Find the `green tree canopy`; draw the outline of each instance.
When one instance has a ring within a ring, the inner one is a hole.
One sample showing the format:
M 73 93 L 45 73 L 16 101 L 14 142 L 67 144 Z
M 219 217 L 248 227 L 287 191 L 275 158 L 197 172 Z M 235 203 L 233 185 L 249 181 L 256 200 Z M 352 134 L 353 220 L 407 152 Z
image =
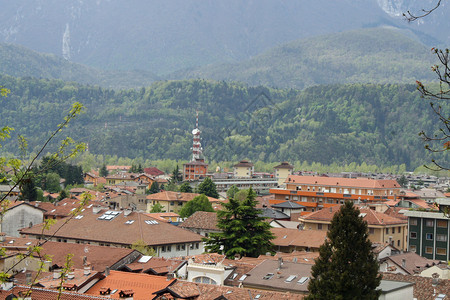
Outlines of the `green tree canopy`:
M 151 213 L 156 213 L 165 212 L 163 205 L 159 204 L 161 203 L 157 203 L 154 205 L 153 206 L 150 212 Z
M 182 181 L 182 175 L 179 169 L 179 167 L 177 164 L 173 171 L 171 177 L 171 182 L 175 184 L 181 181 Z
M 106 167 L 106 163 L 105 165 L 104 163 L 100 169 L 99 174 L 101 177 L 105 177 L 108 176 L 109 173 Z
M 208 197 L 203 194 L 200 195 L 195 197 L 191 200 L 187 202 L 185 206 L 180 210 L 180 217 L 185 218 L 189 217 L 190 216 L 197 211 L 215 212 L 214 211 L 214 210 L 211 203 L 208 198 Z
M 183 182 L 185 183 L 181 184 L 180 188 L 180 192 L 187 193 L 193 193 L 193 189 L 192 188 L 188 182 Z
M 48 173 L 45 178 L 45 190 L 46 190 L 51 193 L 56 193 L 60 191 L 61 190 L 60 183 L 60 177 L 58 174 L 54 173 Z
M 256 194 L 250 187 L 247 197 L 242 202 L 231 198 L 228 203 L 223 203 L 224 209 L 218 212 L 218 227 L 223 231 L 220 233 L 211 233 L 209 238 L 205 239 L 207 251 L 211 252 L 222 253 L 231 258 L 237 254 L 244 256 L 258 257 L 260 255 L 273 250 L 273 245 L 271 241 L 274 237 L 270 230 L 270 225 L 261 217 L 259 217 L 260 210 L 256 209 Z
M 371 243 L 368 238 L 368 227 L 366 222 L 359 216 L 360 212 L 354 207 L 352 202 L 347 201 L 335 215 L 332 220 L 330 229 L 327 234 L 327 240 L 319 249 L 320 256 L 316 259 L 315 264 L 312 268 L 312 274 L 308 289 L 310 293 L 306 299 L 378 299 L 380 292 L 377 288 L 381 280 L 381 275 L 378 274 L 379 265 L 375 256 L 371 249 Z
M 136 250 L 140 252 L 144 255 L 150 256 L 154 256 L 157 254 L 155 250 L 151 247 L 146 244 L 145 241 L 141 240 L 138 240 L 131 245 L 131 249 L 132 249 Z
M 69 193 L 64 189 L 62 190 L 61 190 L 59 195 L 57 199 L 59 201 L 64 200 L 62 199 L 68 198 L 70 197 Z
M 201 184 L 200 183 L 197 189 L 198 194 L 199 193 L 211 197 L 219 199 L 219 195 L 217 191 L 216 186 L 212 180 L 208 177 L 206 177 Z
M 154 194 L 159 192 L 160 190 L 158 183 L 155 181 L 154 181 L 151 186 L 149 190 L 149 194 Z
M 234 198 L 235 195 L 238 191 L 239 193 L 239 188 L 235 185 L 233 185 L 228 189 L 227 194 L 227 198 Z

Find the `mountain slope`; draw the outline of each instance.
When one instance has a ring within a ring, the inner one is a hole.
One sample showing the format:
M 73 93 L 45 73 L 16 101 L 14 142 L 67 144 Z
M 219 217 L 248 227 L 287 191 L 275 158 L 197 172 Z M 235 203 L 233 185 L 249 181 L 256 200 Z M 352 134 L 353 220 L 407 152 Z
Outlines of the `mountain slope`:
M 302 88 L 313 85 L 339 83 L 411 83 L 417 80 L 434 80 L 430 67 L 433 63 L 433 56 L 427 47 L 396 29 L 390 28 L 372 28 L 357 30 L 294 41 L 270 50 L 249 60 L 236 64 L 224 64 L 203 67 L 195 70 L 189 70 L 172 75 L 173 78 L 209 78 L 217 80 L 228 80 L 245 82 L 252 85 L 266 85 L 287 88 Z
M 119 89 L 124 88 L 134 88 L 149 85 L 156 80 L 159 80 L 157 76 L 149 72 L 141 71 L 104 71 L 71 62 L 52 54 L 44 54 L 33 51 L 21 46 L 10 44 L 0 43 L 0 73 L 16 77 L 30 77 L 54 79 L 60 79 L 66 81 L 73 81 L 84 84 L 99 85 L 103 87 Z
M 266 161 L 298 161 L 319 162 L 325 164 L 354 162 L 380 165 L 404 164 L 410 169 L 431 161 L 431 154 L 425 151 L 418 134 L 422 130 L 429 132 L 436 130 L 437 121 L 427 101 L 421 99 L 414 85 L 384 85 L 364 84 L 320 86 L 310 88 L 303 91 L 272 89 L 264 87 L 248 87 L 242 84 L 196 80 L 157 82 L 145 89 L 121 91 L 108 90 L 59 81 L 39 80 L 31 78 L 16 79 L 8 76 L 0 76 L 0 83 L 11 89 L 11 94 L 2 103 L 0 114 L 1 125 L 8 125 L 17 129 L 13 135 L 22 134 L 29 138 L 30 150 L 34 150 L 60 121 L 74 99 L 84 103 L 88 111 L 75 120 L 64 134 L 89 144 L 90 153 L 123 157 L 142 157 L 146 159 L 189 159 L 192 142 L 191 132 L 195 122 L 195 109 L 199 110 L 204 152 L 208 160 L 236 161 L 243 158 Z M 16 149 L 14 136 L 2 149 L 11 152 Z M 448 153 L 436 157 L 449 160 Z M 450 107 L 444 103 L 446 112 Z
M 181 69 L 215 63 L 236 62 L 250 58 L 278 45 L 297 39 L 367 27 L 391 25 L 421 32 L 423 28 L 428 28 L 426 33 L 437 39 L 449 40 L 446 17 L 428 26 L 428 20 L 422 21 L 421 26 L 410 24 L 390 13 L 386 5 L 377 0 L 361 1 L 337 0 L 296 1 L 276 0 L 245 1 L 239 0 L 136 0 L 130 1 L 27 0 L 3 1 L 0 13 L 0 41 L 22 45 L 39 52 L 52 53 L 72 61 L 103 69 L 126 70 L 142 69 L 158 74 L 167 74 Z M 448 13 L 448 8 L 444 6 L 443 11 Z

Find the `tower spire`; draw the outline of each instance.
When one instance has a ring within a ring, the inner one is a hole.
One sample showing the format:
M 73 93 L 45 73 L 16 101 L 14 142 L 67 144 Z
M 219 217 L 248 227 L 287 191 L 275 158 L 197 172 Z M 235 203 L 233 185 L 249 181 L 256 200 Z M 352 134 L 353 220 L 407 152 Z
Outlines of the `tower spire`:
M 198 109 L 196 112 L 196 123 L 195 127 L 192 132 L 193 136 L 192 158 L 191 161 L 195 161 L 200 160 L 200 156 L 201 158 L 203 147 L 202 149 L 201 144 L 200 140 L 201 140 L 200 136 L 201 132 L 198 127 Z

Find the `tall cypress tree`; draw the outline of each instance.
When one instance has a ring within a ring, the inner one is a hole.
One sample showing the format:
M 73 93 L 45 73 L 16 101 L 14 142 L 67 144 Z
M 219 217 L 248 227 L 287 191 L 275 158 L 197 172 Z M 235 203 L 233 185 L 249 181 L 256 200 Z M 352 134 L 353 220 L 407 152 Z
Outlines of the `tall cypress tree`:
M 320 255 L 312 268 L 312 276 L 308 288 L 310 293 L 307 299 L 378 299 L 380 292 L 377 288 L 380 284 L 381 276 L 378 272 L 379 266 L 375 256 L 371 249 L 371 243 L 368 238 L 368 227 L 366 222 L 359 216 L 360 212 L 354 207 L 352 202 L 347 201 L 335 215 L 332 220 L 330 229 L 327 234 L 327 239 L 321 247 L 319 251 Z

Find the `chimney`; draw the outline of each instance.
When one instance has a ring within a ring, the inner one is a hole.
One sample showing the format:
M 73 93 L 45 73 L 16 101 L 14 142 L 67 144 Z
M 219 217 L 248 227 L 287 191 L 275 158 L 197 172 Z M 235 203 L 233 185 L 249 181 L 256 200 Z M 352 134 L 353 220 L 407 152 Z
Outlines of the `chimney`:
M 167 281 L 169 281 L 173 279 L 174 279 L 174 273 L 168 273 L 167 275 L 167 279 L 166 277 Z
M 75 275 L 74 269 L 72 268 L 68 274 L 67 277 L 68 280 L 70 280 L 74 279 Z
M 105 269 L 104 274 L 105 276 L 109 276 L 110 272 L 110 269 L 108 265 Z
M 402 267 L 405 268 L 406 268 L 406 259 L 404 258 L 402 258 Z
M 27 272 L 26 275 L 26 283 L 27 285 L 31 285 L 32 283 L 32 276 L 31 272 Z
M 59 269 L 54 269 L 53 272 L 53 279 L 59 279 L 61 276 L 61 270 Z
M 282 257 L 279 257 L 278 260 L 278 270 L 280 270 L 281 269 L 283 264 L 283 260 Z
M 87 276 L 91 273 L 91 268 L 89 263 L 86 263 L 84 267 L 84 275 Z
M 98 214 L 100 212 L 101 208 L 100 206 L 94 206 L 92 209 L 93 214 Z
M 127 215 L 131 214 L 132 210 L 128 208 L 124 210 L 124 216 L 129 216 Z

